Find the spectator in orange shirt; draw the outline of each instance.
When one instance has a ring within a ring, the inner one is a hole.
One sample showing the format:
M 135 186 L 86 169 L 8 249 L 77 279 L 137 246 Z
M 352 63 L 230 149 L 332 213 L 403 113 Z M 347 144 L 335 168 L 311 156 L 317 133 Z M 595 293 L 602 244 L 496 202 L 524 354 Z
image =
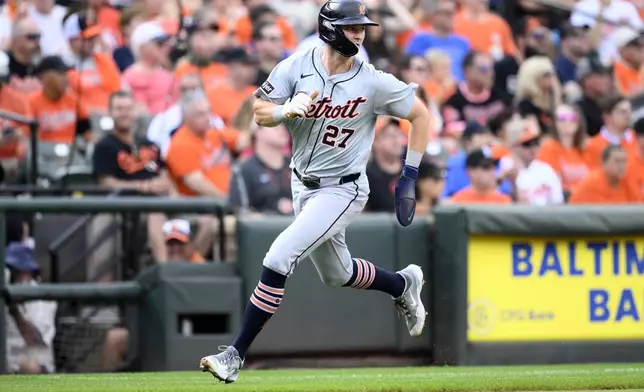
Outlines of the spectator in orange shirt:
M 588 166 L 584 160 L 583 155 L 586 133 L 585 126 L 580 120 L 580 116 L 579 112 L 569 105 L 564 104 L 557 107 L 555 114 L 555 131 L 550 134 L 542 143 L 537 154 L 537 159 L 549 164 L 557 174 L 561 180 L 564 191 L 568 191 L 589 173 Z
M 598 134 L 589 140 L 584 152 L 584 159 L 591 170 L 599 168 L 602 164 L 602 152 L 609 144 L 621 145 L 629 155 L 636 145 L 635 135 L 629 127 L 632 109 L 630 101 L 622 96 L 616 95 L 610 95 L 601 99 L 599 105 L 602 111 L 604 125 Z
M 627 170 L 627 176 L 635 181 L 642 195 L 644 195 L 644 118 L 640 118 L 633 126 L 637 139 L 637 146 L 636 153 L 632 154 L 630 157 Z
M 220 16 L 214 8 L 210 7 L 205 7 L 196 13 L 199 17 L 198 24 L 189 30 L 189 51 L 187 56 L 179 61 L 175 67 L 174 74 L 177 80 L 187 73 L 196 73 L 200 75 L 203 86 L 212 86 L 217 84 L 227 76 L 227 67 L 220 60 L 216 58 L 217 53 L 229 45 L 231 40 L 223 28 Z
M 628 155 L 624 148 L 618 145 L 610 144 L 603 149 L 601 157 L 602 166 L 596 169 L 577 185 L 573 190 L 570 201 L 571 204 L 612 204 L 641 203 L 643 200 L 641 191 L 637 186 L 635 180 L 627 175 L 627 169 Z
M 182 96 L 180 103 L 183 115 L 184 124 L 172 138 L 167 156 L 167 163 L 171 176 L 177 185 L 180 194 L 186 196 L 207 196 L 225 199 L 229 190 L 231 171 L 231 151 L 236 149 L 239 138 L 239 132 L 229 129 L 220 131 L 212 130 L 210 120 L 211 116 L 210 109 L 206 96 L 200 91 L 193 91 Z
M 196 250 L 194 248 L 191 242 L 191 231 L 190 224 L 187 220 L 181 219 L 167 220 L 163 225 L 163 232 L 165 237 L 166 251 L 168 256 L 167 261 L 175 261 L 196 263 L 200 264 L 205 262 L 205 260 L 201 254 Z
M 467 174 L 470 179 L 471 185 L 461 190 L 449 199 L 449 203 L 460 204 L 511 204 L 513 200 L 508 196 L 503 194 L 497 190 L 496 164 L 492 157 L 491 151 L 487 148 L 475 150 L 469 153 L 466 159 Z
M 644 41 L 639 32 L 629 27 L 620 27 L 611 35 L 619 54 L 619 59 L 616 59 L 613 64 L 613 74 L 618 92 L 626 97 L 631 97 L 642 92 L 644 87 L 641 75 L 641 70 L 644 59 Z
M 169 63 L 169 56 L 171 48 L 169 37 L 158 22 L 144 22 L 136 27 L 130 39 L 132 50 L 136 59 L 135 63 L 124 72 L 123 80 L 132 92 L 139 106 L 139 111 L 143 114 L 157 114 L 167 109 L 175 100 L 176 95 L 173 74 L 165 68 Z
M 515 56 L 520 56 L 519 51 L 514 41 L 511 30 L 507 22 L 499 16 L 489 11 L 487 1 L 477 0 L 463 0 L 461 3 L 462 7 L 460 12 L 455 16 L 454 23 L 454 33 L 463 36 L 467 38 L 473 50 L 490 54 L 497 61 L 501 59 L 504 55 Z
M 88 112 L 83 102 L 79 102 L 77 96 L 69 89 L 68 74 L 69 68 L 59 56 L 47 56 L 42 59 L 35 71 L 42 83 L 42 89 L 32 94 L 29 98 L 31 111 L 38 122 L 38 137 L 41 141 L 72 144 L 76 136 L 82 136 L 89 144 L 94 138 L 90 125 Z
M 85 15 L 81 13 L 74 13 L 66 16 L 63 20 L 63 33 L 68 40 L 70 52 L 67 64 L 73 67 L 69 72 L 70 86 L 76 93 L 86 106 L 91 114 L 102 115 L 106 114 L 110 95 L 121 88 L 121 78 L 120 73 L 110 53 L 98 51 L 101 41 L 101 25 L 89 25 Z
M 239 109 L 242 103 L 247 97 L 252 96 L 257 87 L 252 84 L 255 78 L 259 61 L 254 55 L 250 55 L 243 47 L 235 47 L 220 53 L 226 62 L 228 70 L 228 76 L 223 82 L 211 87 L 206 85 L 206 90 L 213 112 L 222 118 L 225 124 L 230 126 L 232 119 Z
M 0 172 L 0 182 L 11 181 L 16 180 L 18 175 L 19 161 L 24 155 L 26 144 L 25 135 L 29 134 L 29 129 L 26 125 L 17 123 L 0 117 Z M 4 52 L 0 52 L 0 110 L 11 113 L 17 114 L 30 119 L 32 116 L 28 101 L 26 96 L 8 85 L 9 73 L 9 58 Z

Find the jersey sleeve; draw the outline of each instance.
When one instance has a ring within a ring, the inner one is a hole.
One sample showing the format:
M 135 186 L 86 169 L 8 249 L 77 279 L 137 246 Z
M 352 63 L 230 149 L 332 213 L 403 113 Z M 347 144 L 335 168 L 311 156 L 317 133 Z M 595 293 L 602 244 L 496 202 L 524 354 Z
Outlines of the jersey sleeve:
M 374 107 L 375 113 L 379 115 L 388 115 L 400 118 L 406 118 L 411 110 L 415 100 L 415 93 L 418 85 L 414 83 L 407 84 L 401 81 L 391 74 L 380 71 L 377 71 L 376 100 Z
M 292 75 L 296 74 L 293 58 L 288 58 L 283 60 L 273 69 L 265 82 L 258 88 L 254 92 L 254 96 L 258 98 L 272 102 L 279 105 L 284 104 L 292 95 L 294 87 L 294 80 Z

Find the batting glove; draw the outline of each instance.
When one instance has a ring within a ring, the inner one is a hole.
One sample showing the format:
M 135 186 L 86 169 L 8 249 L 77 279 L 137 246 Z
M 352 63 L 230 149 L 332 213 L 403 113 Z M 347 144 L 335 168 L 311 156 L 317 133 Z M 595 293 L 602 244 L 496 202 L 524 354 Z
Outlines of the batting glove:
M 418 169 L 412 166 L 406 165 L 403 162 L 403 167 L 400 178 L 398 180 L 395 187 L 395 209 L 398 222 L 403 226 L 407 226 L 412 223 L 415 213 L 416 202 L 415 195 L 415 185 L 418 175 Z
M 312 103 L 313 99 L 318 95 L 317 91 L 314 91 L 311 95 L 303 92 L 298 93 L 290 100 L 285 103 L 282 107 L 281 115 L 286 118 L 300 117 L 304 117 Z

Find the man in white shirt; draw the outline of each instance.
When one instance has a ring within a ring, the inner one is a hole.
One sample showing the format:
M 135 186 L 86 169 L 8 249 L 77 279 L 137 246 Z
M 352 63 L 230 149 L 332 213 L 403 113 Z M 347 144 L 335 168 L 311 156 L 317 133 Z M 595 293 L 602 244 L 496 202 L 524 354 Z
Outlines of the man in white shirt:
M 63 26 L 62 21 L 68 9 L 60 5 L 56 5 L 54 0 L 35 0 L 29 5 L 28 14 L 36 23 L 42 33 L 40 40 L 40 48 L 43 55 L 48 55 L 61 54 L 61 44 L 67 41 L 63 31 Z
M 611 38 L 612 32 L 622 25 L 628 26 L 636 30 L 640 30 L 644 29 L 644 23 L 640 17 L 637 9 L 630 1 L 624 0 L 583 0 L 576 3 L 570 18 L 570 23 L 576 27 L 583 27 L 598 28 L 592 34 L 600 40 L 598 50 L 602 62 L 606 65 L 612 62 L 617 54 L 617 48 Z M 598 16 L 601 16 L 601 20 L 597 22 Z
M 511 154 L 501 159 L 501 176 L 513 180 L 515 197 L 518 203 L 528 204 L 536 206 L 541 206 L 565 203 L 561 181 L 551 166 L 544 162 L 536 159 L 540 137 L 537 124 L 532 121 L 519 118 L 515 118 L 506 127 L 506 140 L 511 149 Z
M 7 359 L 8 367 L 11 372 L 36 374 L 43 373 L 51 373 L 55 371 L 53 347 L 53 340 L 56 332 L 55 327 L 56 302 L 35 300 L 22 303 L 14 303 L 8 304 L 7 325 Z M 9 246 L 6 253 L 6 270 L 9 283 L 16 284 L 37 285 L 37 276 L 39 272 L 39 267 L 34 258 L 34 250 L 28 246 L 14 241 Z

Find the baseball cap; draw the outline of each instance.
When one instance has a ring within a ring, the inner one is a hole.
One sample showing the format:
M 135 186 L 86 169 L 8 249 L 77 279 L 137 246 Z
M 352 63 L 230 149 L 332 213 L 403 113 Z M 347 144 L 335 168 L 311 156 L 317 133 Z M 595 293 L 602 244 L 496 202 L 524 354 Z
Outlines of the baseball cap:
M 632 28 L 626 26 L 622 26 L 617 29 L 612 33 L 610 38 L 616 47 L 620 49 L 624 47 L 637 42 L 641 42 L 641 33 Z
M 55 71 L 66 72 L 71 69 L 64 61 L 60 56 L 51 55 L 43 57 L 35 68 L 34 72 L 37 76 L 47 71 Z
M 40 267 L 35 260 L 34 250 L 25 244 L 16 242 L 12 242 L 8 247 L 6 251 L 6 265 L 19 271 L 28 272 L 36 272 L 40 270 Z
M 506 129 L 506 141 L 507 145 L 511 147 L 519 145 L 523 143 L 529 142 L 539 138 L 540 136 L 539 130 L 535 128 L 532 124 L 524 119 L 518 118 L 519 119 L 514 119 L 509 122 Z
M 580 81 L 593 74 L 608 74 L 610 70 L 603 65 L 597 55 L 590 55 L 580 59 L 577 64 L 576 79 Z
M 152 42 L 161 42 L 170 38 L 160 23 L 153 21 L 148 21 L 137 26 L 132 33 L 130 40 L 130 44 L 133 52 L 137 53 L 142 45 Z
M 165 241 L 173 240 L 177 240 L 183 243 L 189 242 L 191 233 L 190 224 L 187 220 L 181 219 L 174 219 L 165 222 L 163 226 L 163 232 L 165 237 Z
M 468 121 L 465 126 L 465 128 L 462 134 L 462 138 L 465 139 L 469 139 L 473 137 L 474 135 L 479 134 L 485 133 L 487 131 L 485 127 L 479 123 L 475 121 Z
M 483 148 L 474 150 L 467 155 L 466 160 L 466 168 L 491 167 L 495 166 L 495 161 L 493 158 L 492 152 L 489 148 L 485 147 Z
M 86 18 L 77 12 L 71 15 L 64 21 L 63 26 L 63 34 L 68 40 L 80 37 L 87 39 L 93 38 L 101 34 L 102 30 L 101 26 L 97 24 L 93 24 L 87 25 L 83 28 L 81 26 L 86 24 Z

